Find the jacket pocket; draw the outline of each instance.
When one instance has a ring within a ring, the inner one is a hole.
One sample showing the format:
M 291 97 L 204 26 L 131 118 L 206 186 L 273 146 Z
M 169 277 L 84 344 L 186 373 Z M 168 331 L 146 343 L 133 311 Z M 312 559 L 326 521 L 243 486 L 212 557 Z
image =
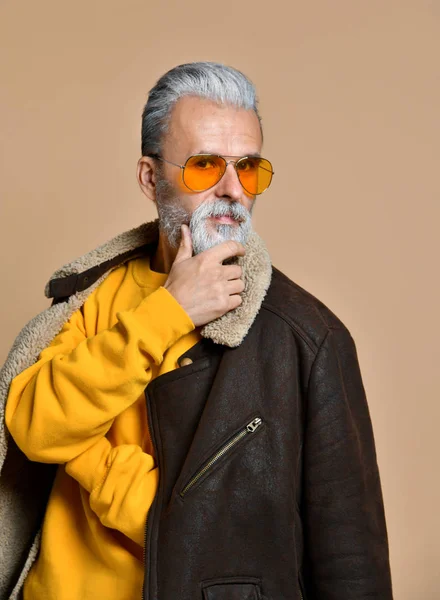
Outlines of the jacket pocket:
M 190 479 L 182 489 L 179 494 L 182 500 L 190 490 L 206 475 L 215 467 L 218 462 L 233 451 L 237 445 L 246 438 L 249 439 L 257 433 L 263 424 L 262 419 L 257 416 L 245 424 L 214 453 L 196 472 Z
M 229 577 L 210 580 L 202 582 L 202 596 L 203 600 L 262 600 L 261 587 L 261 580 L 253 577 Z

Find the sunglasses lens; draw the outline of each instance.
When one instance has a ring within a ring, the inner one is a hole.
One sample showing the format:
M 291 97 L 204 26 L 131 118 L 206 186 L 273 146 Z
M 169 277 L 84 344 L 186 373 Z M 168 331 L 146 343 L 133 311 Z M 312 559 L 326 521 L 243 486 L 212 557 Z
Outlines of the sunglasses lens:
M 273 172 L 272 164 L 268 160 L 258 157 L 248 157 L 239 160 L 236 164 L 236 168 L 239 179 L 244 189 L 249 193 L 253 195 L 258 195 L 265 191 L 269 186 L 272 180 Z
M 186 186 L 194 191 L 203 191 L 215 185 L 221 178 L 225 171 L 226 165 L 223 158 L 211 155 L 197 155 L 189 158 L 185 164 L 183 179 Z

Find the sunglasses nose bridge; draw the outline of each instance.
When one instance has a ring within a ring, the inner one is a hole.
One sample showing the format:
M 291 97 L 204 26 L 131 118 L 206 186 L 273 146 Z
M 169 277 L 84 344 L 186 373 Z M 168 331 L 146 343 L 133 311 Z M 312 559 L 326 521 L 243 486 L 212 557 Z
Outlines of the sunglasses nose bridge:
M 234 160 L 231 160 L 226 162 L 226 167 L 225 172 L 230 163 L 231 164 L 233 165 L 233 169 L 238 180 L 241 186 L 241 182 L 239 170 L 238 171 L 236 164 L 237 166 L 238 159 Z
M 232 160 L 228 161 L 225 158 L 221 157 L 216 157 L 221 160 L 220 161 L 219 177 L 218 181 L 220 181 L 225 175 L 227 171 L 228 166 L 232 163 L 234 166 L 234 171 L 235 169 L 236 171 L 235 166 L 236 161 Z
M 231 185 L 230 179 L 231 175 L 227 178 L 228 180 L 227 182 L 223 181 L 227 173 L 227 169 L 230 164 L 234 165 L 233 166 L 233 170 L 235 173 L 236 182 L 232 183 L 232 187 L 236 187 L 237 182 L 241 191 L 242 185 L 240 179 L 239 174 L 236 168 L 235 169 L 237 160 L 231 160 L 227 161 L 224 158 L 222 162 L 224 166 L 221 173 L 218 183 L 222 180 L 229 189 Z M 230 189 L 230 191 L 234 196 L 237 195 L 238 197 L 238 190 L 234 190 Z M 234 177 L 233 173 L 232 175 L 233 179 Z

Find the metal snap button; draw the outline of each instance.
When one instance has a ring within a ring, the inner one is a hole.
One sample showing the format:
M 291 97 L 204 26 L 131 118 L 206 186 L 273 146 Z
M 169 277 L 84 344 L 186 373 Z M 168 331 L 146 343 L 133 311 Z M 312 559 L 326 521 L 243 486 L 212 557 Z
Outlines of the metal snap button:
M 194 362 L 193 361 L 191 358 L 187 357 L 184 357 L 180 362 L 180 366 L 182 367 L 190 365 Z

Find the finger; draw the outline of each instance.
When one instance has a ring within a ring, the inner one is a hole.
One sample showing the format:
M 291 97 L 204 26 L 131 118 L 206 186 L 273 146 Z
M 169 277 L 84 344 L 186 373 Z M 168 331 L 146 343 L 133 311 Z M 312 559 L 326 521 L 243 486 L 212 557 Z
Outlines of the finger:
M 245 287 L 245 285 L 242 279 L 233 279 L 235 280 L 231 280 L 226 283 L 226 289 L 229 295 L 240 294 L 244 291 Z
M 227 266 L 223 266 L 222 273 L 225 277 L 226 280 L 231 280 L 238 279 L 242 277 L 242 267 L 238 265 L 225 265 Z
M 188 226 L 182 223 L 181 228 L 181 240 L 176 257 L 174 262 L 177 263 L 192 257 L 193 252 L 191 235 L 190 230 Z
M 236 308 L 240 305 L 241 305 L 243 301 L 241 296 L 238 294 L 234 294 L 236 295 L 230 295 L 229 298 L 229 310 L 232 310 Z

